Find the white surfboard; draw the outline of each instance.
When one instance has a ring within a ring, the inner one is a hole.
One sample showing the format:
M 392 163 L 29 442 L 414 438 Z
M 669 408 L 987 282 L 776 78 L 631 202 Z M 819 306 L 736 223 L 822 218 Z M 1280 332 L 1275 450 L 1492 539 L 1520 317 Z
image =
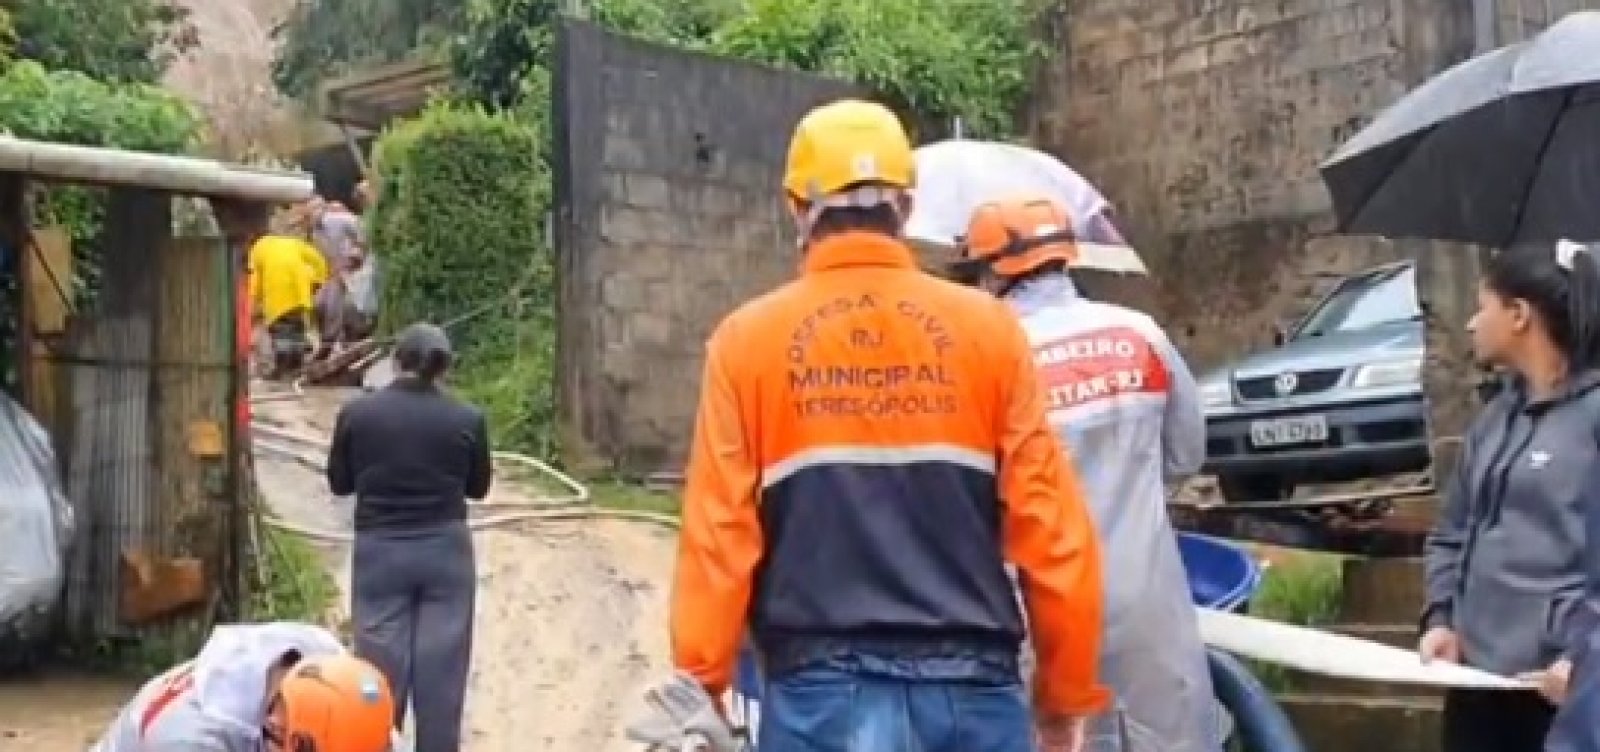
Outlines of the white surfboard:
M 1415 652 L 1354 637 L 1201 607 L 1196 607 L 1202 636 L 1206 644 L 1240 656 L 1320 675 L 1385 683 L 1398 683 L 1457 688 L 1524 690 L 1532 688 L 1530 684 L 1461 665 L 1437 661 L 1423 664 Z

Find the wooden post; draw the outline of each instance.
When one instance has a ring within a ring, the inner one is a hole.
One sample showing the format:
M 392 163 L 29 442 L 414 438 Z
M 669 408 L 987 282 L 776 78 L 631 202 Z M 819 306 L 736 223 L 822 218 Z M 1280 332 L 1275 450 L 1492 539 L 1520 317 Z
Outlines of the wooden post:
M 229 321 L 234 323 L 226 339 L 233 366 L 229 371 L 227 389 L 232 398 L 224 436 L 231 453 L 223 480 L 229 498 L 223 499 L 227 516 L 222 534 L 225 548 L 222 570 L 226 578 L 220 583 L 224 591 L 223 605 L 231 618 L 243 618 L 243 598 L 247 588 L 248 559 L 252 554 L 251 520 L 255 514 L 253 464 L 250 452 L 248 393 L 249 356 L 239 339 L 244 333 L 233 317 L 239 313 L 240 296 L 249 294 L 244 288 L 248 250 L 251 245 L 268 231 L 272 206 L 257 202 L 212 200 L 213 211 L 223 232 L 226 249 L 226 267 L 222 272 L 228 284 Z
M 29 361 L 23 375 L 24 404 L 50 433 L 59 456 L 64 456 L 68 427 L 72 424 L 67 396 L 62 393 L 60 379 L 62 372 L 51 356 L 54 348 L 60 347 L 66 336 L 68 319 L 73 302 L 73 261 L 71 236 L 65 227 L 55 226 L 35 230 L 32 234 L 23 263 L 24 287 L 24 307 L 29 325 L 27 339 L 32 343 L 26 354 Z
M 28 404 L 28 377 L 32 339 L 31 334 L 32 324 L 26 301 L 29 282 L 28 263 L 27 180 L 22 176 L 8 173 L 0 177 L 0 242 L 4 247 L 3 252 L 9 256 L 18 278 L 13 299 L 0 305 L 0 311 L 6 311 L 15 317 L 11 323 L 15 328 L 16 337 L 9 352 L 0 357 L 0 364 L 9 358 L 14 365 L 15 385 L 0 384 L 0 388 L 14 386 L 19 403 Z M 5 373 L 0 368 L 0 383 Z M 10 270 L 0 269 L 0 274 Z
M 190 575 L 179 581 L 191 587 L 176 589 L 186 597 L 167 605 L 175 608 L 209 600 L 226 573 L 227 516 L 233 513 L 229 443 L 232 414 L 232 288 L 226 276 L 230 256 L 222 242 L 212 238 L 169 239 L 156 261 L 160 270 L 156 339 L 156 439 L 159 457 L 156 518 L 162 522 L 151 547 L 178 572 L 200 570 L 204 577 L 195 582 Z
M 1434 442 L 1433 469 L 1436 485 L 1442 492 L 1449 487 L 1459 455 L 1460 443 L 1451 440 L 1464 434 L 1478 409 L 1477 390 L 1482 374 L 1476 363 L 1466 325 L 1476 308 L 1476 290 L 1482 266 L 1478 249 L 1460 244 L 1419 242 L 1417 248 L 1419 294 L 1426 314 L 1426 363 L 1424 369 L 1424 387 L 1429 403 L 1430 436 Z

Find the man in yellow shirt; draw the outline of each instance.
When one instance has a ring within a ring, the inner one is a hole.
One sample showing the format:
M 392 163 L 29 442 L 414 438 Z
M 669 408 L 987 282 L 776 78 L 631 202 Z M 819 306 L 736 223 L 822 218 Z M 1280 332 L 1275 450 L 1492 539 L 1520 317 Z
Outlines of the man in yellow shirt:
M 315 289 L 326 281 L 329 269 L 321 253 L 306 240 L 289 235 L 269 234 L 256 241 L 250 249 L 248 263 L 251 301 L 266 325 L 272 348 L 272 375 L 277 376 L 299 369 L 310 347 L 309 338 Z

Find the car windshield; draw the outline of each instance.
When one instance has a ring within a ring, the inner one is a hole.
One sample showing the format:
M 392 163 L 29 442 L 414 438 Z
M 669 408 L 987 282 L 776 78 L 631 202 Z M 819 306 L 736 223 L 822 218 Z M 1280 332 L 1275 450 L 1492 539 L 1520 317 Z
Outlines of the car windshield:
M 1312 313 L 1296 334 L 1296 338 L 1322 336 L 1330 333 L 1364 330 L 1387 325 L 1420 320 L 1422 315 L 1417 292 L 1414 266 L 1406 265 L 1352 279 Z

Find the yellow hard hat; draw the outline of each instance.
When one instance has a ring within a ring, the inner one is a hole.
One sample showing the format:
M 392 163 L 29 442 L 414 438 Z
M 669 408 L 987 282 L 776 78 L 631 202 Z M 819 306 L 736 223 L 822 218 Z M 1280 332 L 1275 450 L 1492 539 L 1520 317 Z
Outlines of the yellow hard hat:
M 900 120 L 887 108 L 879 104 L 860 100 L 847 99 L 820 106 L 808 113 L 797 126 L 789 147 L 784 182 L 785 193 L 797 201 L 813 203 L 861 184 L 907 189 L 914 185 L 914 159 L 910 141 Z

